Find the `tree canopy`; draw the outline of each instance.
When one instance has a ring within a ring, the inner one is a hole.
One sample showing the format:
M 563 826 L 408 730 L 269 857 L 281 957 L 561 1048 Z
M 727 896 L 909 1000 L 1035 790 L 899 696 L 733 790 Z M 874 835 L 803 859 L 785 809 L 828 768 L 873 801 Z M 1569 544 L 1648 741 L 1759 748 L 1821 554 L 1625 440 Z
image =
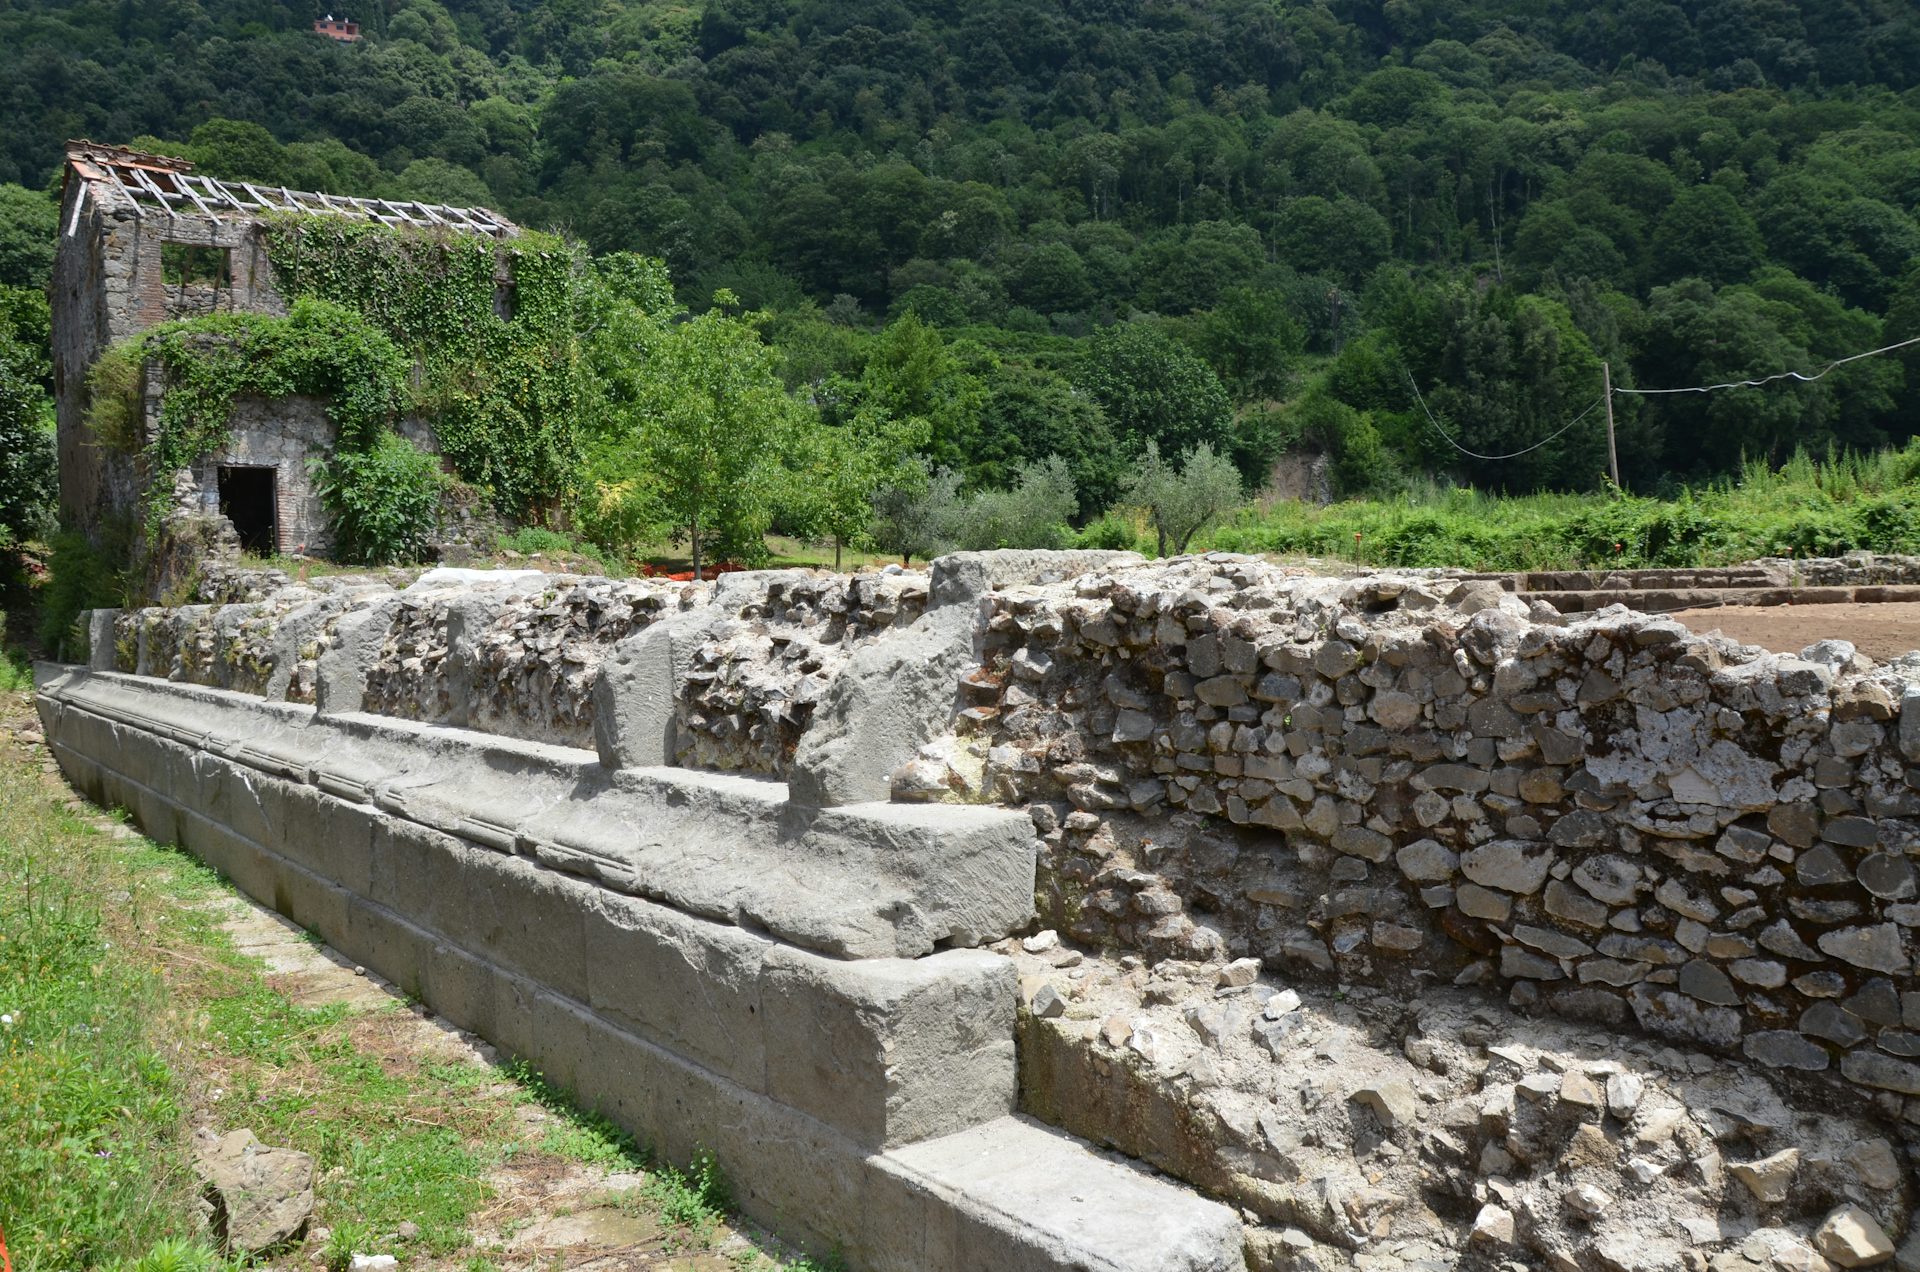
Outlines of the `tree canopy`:
M 1675 0 L 1536 5 L 1223 0 L 1180 6 L 989 0 L 962 6 L 870 0 L 607 0 L 595 4 L 404 0 L 359 13 L 366 39 L 344 46 L 307 30 L 319 10 L 253 0 L 98 6 L 14 0 L 0 24 L 0 286 L 44 285 L 61 142 L 77 134 L 185 153 L 209 172 L 333 192 L 486 202 L 523 224 L 666 262 L 679 305 L 705 312 L 717 290 L 765 312 L 766 369 L 829 428 L 882 420 L 927 431 L 913 447 L 972 491 L 1012 483 L 1019 468 L 1058 453 L 1073 475 L 1083 519 L 1117 493 L 1119 465 L 1151 439 L 1170 457 L 1204 443 L 1256 479 L 1282 446 L 1327 448 L 1349 488 L 1430 477 L 1517 490 L 1594 487 L 1605 467 L 1592 425 L 1513 460 L 1594 403 L 1602 361 L 1630 389 L 1809 368 L 1911 330 L 1920 229 L 1920 10 L 1898 0 Z M 1618 423 L 1628 486 L 1720 475 L 1803 442 L 1865 448 L 1920 430 L 1918 360 L 1846 368 L 1814 386 L 1624 404 Z

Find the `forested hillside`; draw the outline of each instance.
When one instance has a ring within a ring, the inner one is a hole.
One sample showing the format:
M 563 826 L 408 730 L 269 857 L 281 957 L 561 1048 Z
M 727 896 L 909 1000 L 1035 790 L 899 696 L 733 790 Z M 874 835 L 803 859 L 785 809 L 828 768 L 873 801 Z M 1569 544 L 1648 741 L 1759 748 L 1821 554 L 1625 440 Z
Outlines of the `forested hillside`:
M 241 0 L 14 1 L 0 11 L 0 180 L 47 189 L 67 136 L 168 145 L 215 172 L 316 189 L 478 202 L 589 245 L 664 257 L 682 302 L 699 312 L 722 287 L 776 316 L 764 327 L 789 388 L 833 424 L 878 411 L 927 421 L 929 454 L 984 487 L 1055 451 L 1077 479 L 1082 514 L 1102 509 L 1140 446 L 1216 442 L 1254 479 L 1285 448 L 1328 452 L 1340 490 L 1383 490 L 1425 476 L 1500 490 L 1593 489 L 1606 467 L 1600 414 L 1517 460 L 1480 461 L 1544 439 L 1598 401 L 1603 359 L 1620 385 L 1663 388 L 1801 368 L 1920 332 L 1920 11 L 1904 0 L 1517 0 L 1505 4 L 1404 0 L 717 0 L 703 5 L 617 0 L 400 0 L 348 11 L 368 38 L 341 46 L 306 30 L 324 6 Z M 1806 448 L 1876 448 L 1920 432 L 1920 356 L 1853 363 L 1820 383 L 1619 402 L 1620 456 L 1628 486 L 1651 492 Z M 52 212 L 23 191 L 0 191 L 0 283 L 37 282 Z M 1416 382 L 1457 448 L 1428 423 L 1410 389 Z

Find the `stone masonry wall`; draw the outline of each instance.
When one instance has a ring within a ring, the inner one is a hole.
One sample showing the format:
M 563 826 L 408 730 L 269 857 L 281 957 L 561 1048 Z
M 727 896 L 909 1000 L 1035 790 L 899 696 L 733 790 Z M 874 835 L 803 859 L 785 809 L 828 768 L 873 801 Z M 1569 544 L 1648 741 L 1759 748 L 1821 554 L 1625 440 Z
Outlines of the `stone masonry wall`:
M 815 707 L 855 646 L 897 626 L 907 626 L 920 617 L 927 605 L 926 576 L 902 572 L 835 576 L 793 571 L 775 575 L 731 616 L 710 629 L 691 654 L 684 690 L 675 700 L 676 758 L 680 765 L 785 777 L 799 740 L 812 721 Z
M 1616 607 L 1567 621 L 1486 581 L 1385 574 L 1332 580 L 1246 558 L 1218 555 L 1112 569 L 1042 586 L 990 587 L 970 612 L 978 665 L 961 680 L 949 731 L 895 771 L 894 798 L 1003 802 L 1027 808 L 1044 840 L 1038 901 L 1042 922 L 1088 944 L 1159 959 L 1259 958 L 1272 969 L 1413 994 L 1441 980 L 1504 994 L 1513 1004 L 1716 1050 L 1810 1081 L 1839 1080 L 1920 1123 L 1920 984 L 1914 977 L 1914 929 L 1920 926 L 1920 658 L 1875 667 L 1838 640 L 1783 658 Z M 219 599 L 262 599 L 120 616 L 110 658 L 121 669 L 311 701 L 317 660 L 347 640 L 365 644 L 365 709 L 576 746 L 591 745 L 597 668 L 616 643 L 665 622 L 673 638 L 673 755 L 680 765 L 782 776 L 853 653 L 914 623 L 929 604 L 925 576 L 895 572 L 846 577 L 784 572 L 700 584 L 481 575 L 397 592 L 386 583 L 235 581 Z
M 982 660 L 956 747 L 982 756 L 985 794 L 1028 804 L 1049 845 L 1042 917 L 1087 942 L 1186 958 L 1250 955 L 1290 969 L 1412 989 L 1437 977 L 1505 990 L 1514 1002 L 1746 1056 L 1771 1068 L 1836 1073 L 1899 1107 L 1920 1092 L 1920 987 L 1914 979 L 1915 856 L 1920 854 L 1920 661 L 1876 668 L 1838 640 L 1783 658 L 1617 608 L 1562 624 L 1488 585 L 1381 576 L 1345 581 L 1294 578 L 1258 561 L 1221 556 L 1166 563 L 1052 589 L 1010 589 L 985 602 Z

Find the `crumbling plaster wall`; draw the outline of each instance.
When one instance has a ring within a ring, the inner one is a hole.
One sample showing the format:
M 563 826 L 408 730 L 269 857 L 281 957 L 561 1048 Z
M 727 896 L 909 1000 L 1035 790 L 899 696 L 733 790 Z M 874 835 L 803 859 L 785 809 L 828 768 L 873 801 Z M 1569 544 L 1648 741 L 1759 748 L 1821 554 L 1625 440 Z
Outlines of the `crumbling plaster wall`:
M 1483 583 L 1403 574 L 1329 580 L 1244 558 L 1218 556 L 1106 569 L 1044 586 L 995 586 L 964 606 L 977 666 L 959 681 L 948 730 L 894 774 L 895 799 L 1003 802 L 1027 808 L 1044 838 L 1039 901 L 1043 920 L 1086 943 L 1176 960 L 1256 956 L 1276 970 L 1414 993 L 1440 979 L 1504 994 L 1515 1004 L 1742 1056 L 1760 1065 L 1873 1094 L 1887 1113 L 1920 1123 L 1920 985 L 1914 978 L 1915 856 L 1920 854 L 1920 664 L 1870 665 L 1839 641 L 1783 658 L 1619 609 L 1564 621 Z M 821 727 L 835 676 L 927 608 L 925 580 L 909 573 L 831 578 L 784 572 L 700 585 L 547 578 L 413 590 L 285 588 L 254 604 L 121 615 L 105 665 L 303 700 L 321 657 L 361 650 L 366 709 L 581 747 L 592 742 L 594 686 L 607 657 L 656 623 L 675 643 L 672 756 L 680 765 L 785 774 L 798 744 Z

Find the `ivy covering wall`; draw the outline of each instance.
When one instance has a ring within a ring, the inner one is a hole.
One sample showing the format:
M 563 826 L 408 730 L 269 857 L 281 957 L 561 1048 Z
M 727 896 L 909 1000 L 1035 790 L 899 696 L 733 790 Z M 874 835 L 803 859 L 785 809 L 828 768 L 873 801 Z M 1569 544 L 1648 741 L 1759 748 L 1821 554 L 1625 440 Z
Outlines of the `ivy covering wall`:
M 563 503 L 576 487 L 582 458 L 576 422 L 578 352 L 573 330 L 573 257 L 558 238 L 530 233 L 505 242 L 468 235 L 288 216 L 262 222 L 268 256 L 288 315 L 219 314 L 157 326 L 107 351 L 90 374 L 89 424 L 100 441 L 143 456 L 145 471 L 158 479 L 226 446 L 236 395 L 321 397 L 338 432 L 338 454 L 325 461 L 321 489 L 356 555 L 376 560 L 416 551 L 427 539 L 419 518 L 431 515 L 432 465 L 396 462 L 396 421 L 410 415 L 427 421 L 458 478 L 481 488 L 504 513 L 530 519 Z M 412 510 L 393 536 L 358 534 L 352 525 L 369 506 Z M 158 420 L 147 434 L 139 396 L 142 366 L 155 366 L 165 383 Z M 149 521 L 164 515 L 171 487 L 157 479 L 149 482 Z M 403 477 L 406 490 L 384 488 Z
M 372 223 L 290 216 L 268 221 L 263 228 L 278 290 L 288 302 L 315 298 L 348 308 L 381 331 L 412 359 L 418 375 L 410 384 L 409 408 L 433 424 L 443 452 L 461 478 L 489 490 L 500 509 L 521 518 L 552 508 L 572 492 L 580 465 L 572 310 L 573 256 L 557 237 L 529 232 L 505 242 L 448 232 L 401 230 Z

